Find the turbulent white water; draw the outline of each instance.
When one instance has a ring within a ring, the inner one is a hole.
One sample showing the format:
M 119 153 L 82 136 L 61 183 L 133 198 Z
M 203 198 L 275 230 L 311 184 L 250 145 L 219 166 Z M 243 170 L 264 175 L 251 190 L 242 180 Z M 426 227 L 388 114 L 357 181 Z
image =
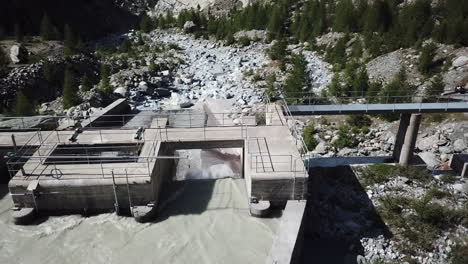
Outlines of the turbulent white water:
M 0 200 L 0 263 L 205 263 L 263 263 L 270 250 L 278 219 L 260 219 L 249 216 L 244 180 L 222 179 L 210 181 L 192 181 L 184 186 L 182 193 L 164 209 L 154 223 L 139 224 L 129 217 L 121 217 L 114 214 L 103 214 L 86 218 L 78 215 L 55 217 L 50 217 L 46 220 L 30 226 L 17 226 L 13 224 L 10 214 L 11 200 L 8 194 Z M 2 191 L 6 191 L 6 186 L 2 186 Z

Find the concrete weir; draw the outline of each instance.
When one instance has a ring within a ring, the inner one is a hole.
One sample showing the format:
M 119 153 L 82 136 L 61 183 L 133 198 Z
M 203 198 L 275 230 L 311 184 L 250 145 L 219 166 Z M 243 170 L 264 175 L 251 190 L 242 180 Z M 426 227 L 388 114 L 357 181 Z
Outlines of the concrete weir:
M 148 128 L 122 129 L 92 129 L 92 122 L 75 131 L 0 132 L 0 142 L 8 145 L 13 134 L 19 148 L 14 157 L 20 157 L 24 150 L 30 150 L 34 146 L 31 156 L 24 160 L 9 159 L 7 163 L 12 177 L 9 183 L 9 190 L 14 203 L 13 217 L 21 224 L 31 219 L 32 214 L 44 212 L 62 213 L 82 211 L 89 212 L 114 210 L 118 213 L 131 213 L 137 221 L 148 221 L 154 217 L 158 207 L 161 191 L 170 179 L 178 157 L 174 154 L 176 150 L 215 148 L 242 148 L 241 161 L 243 168 L 242 175 L 245 180 L 248 197 L 252 204 L 252 215 L 264 216 L 270 208 L 263 205 L 283 203 L 292 200 L 304 200 L 306 196 L 308 175 L 302 157 L 297 148 L 281 110 L 276 105 L 269 105 L 268 110 L 265 114 L 266 125 L 256 126 L 255 117 L 248 119 L 241 125 L 225 123 L 209 126 L 210 121 L 202 122 L 203 126 L 174 126 L 164 115 L 154 115 Z M 91 120 L 108 120 L 104 116 L 88 119 Z M 119 102 L 112 105 L 119 108 L 126 103 Z M 199 124 L 196 120 L 189 120 L 190 123 Z M 116 113 L 109 108 L 106 112 Z

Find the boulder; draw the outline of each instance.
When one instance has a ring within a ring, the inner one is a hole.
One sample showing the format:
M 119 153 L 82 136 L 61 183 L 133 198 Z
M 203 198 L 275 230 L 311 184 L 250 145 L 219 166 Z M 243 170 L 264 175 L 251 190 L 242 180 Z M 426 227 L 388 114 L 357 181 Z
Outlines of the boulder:
M 196 24 L 192 21 L 189 21 L 185 22 L 185 23 L 183 27 L 185 32 L 192 32 L 192 31 L 196 26 Z
M 463 152 L 466 148 L 467 150 L 467 146 L 464 140 L 465 139 L 458 139 L 456 140 L 455 140 L 453 144 L 453 148 L 455 152 Z
M 439 138 L 438 135 L 434 135 L 427 137 L 420 140 L 419 141 L 417 144 L 417 148 L 422 151 L 425 151 L 430 149 L 439 142 Z
M 440 162 L 437 158 L 436 154 L 435 154 L 431 152 L 423 152 L 418 154 L 421 159 L 425 162 L 428 167 L 428 168 L 432 169 L 437 167 L 438 165 L 439 167 Z
M 10 49 L 10 58 L 13 64 L 25 63 L 27 60 L 28 52 L 26 48 L 23 47 L 25 46 L 19 45 L 13 45 Z
M 455 67 L 461 67 L 468 64 L 468 57 L 466 56 L 461 56 L 459 57 L 453 61 L 452 65 Z
M 149 94 L 149 88 L 148 84 L 144 81 L 143 81 L 139 83 L 137 89 L 140 93 L 145 94 Z
M 170 97 L 171 95 L 171 91 L 169 89 L 165 88 L 156 88 L 154 92 L 154 96 L 159 97 Z
M 345 148 L 341 149 L 338 153 L 338 156 L 350 156 L 348 155 L 356 153 L 358 152 L 357 149 Z
M 314 150 L 315 153 L 320 154 L 326 154 L 328 148 L 326 143 L 322 141 L 322 142 L 319 143 Z
M 127 89 L 124 87 L 119 87 L 115 89 L 113 93 L 121 97 L 126 97 L 127 93 Z

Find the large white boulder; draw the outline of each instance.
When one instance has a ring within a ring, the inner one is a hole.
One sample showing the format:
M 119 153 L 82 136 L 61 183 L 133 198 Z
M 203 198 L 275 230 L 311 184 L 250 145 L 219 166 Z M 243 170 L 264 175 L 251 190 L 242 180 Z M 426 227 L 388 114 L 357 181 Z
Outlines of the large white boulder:
M 10 58 L 12 62 L 12 63 L 17 64 L 26 62 L 27 58 L 28 52 L 24 46 L 20 45 L 13 45 L 10 49 Z
M 466 56 L 461 56 L 459 57 L 453 61 L 452 65 L 455 67 L 461 67 L 468 64 L 468 57 Z

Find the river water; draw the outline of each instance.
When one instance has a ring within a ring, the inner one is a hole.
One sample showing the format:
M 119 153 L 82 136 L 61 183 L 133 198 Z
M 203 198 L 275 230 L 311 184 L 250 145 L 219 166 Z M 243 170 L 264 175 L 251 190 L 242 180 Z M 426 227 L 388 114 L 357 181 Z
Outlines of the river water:
M 254 218 L 249 215 L 248 204 L 244 179 L 224 178 L 239 175 L 239 165 L 236 159 L 236 150 L 229 151 L 215 150 L 195 150 L 183 154 L 190 157 L 179 164 L 178 178 L 174 186 L 170 187 L 171 193 L 165 197 L 162 208 L 154 222 L 142 224 L 129 217 L 118 216 L 112 213 L 86 217 L 80 215 L 54 216 L 39 219 L 34 225 L 24 226 L 14 225 L 10 213 L 12 205 L 6 184 L 0 187 L 0 263 L 156 263 L 264 263 L 269 252 L 279 219 L 275 218 L 267 219 Z M 186 171 L 185 177 L 180 171 L 181 168 Z

